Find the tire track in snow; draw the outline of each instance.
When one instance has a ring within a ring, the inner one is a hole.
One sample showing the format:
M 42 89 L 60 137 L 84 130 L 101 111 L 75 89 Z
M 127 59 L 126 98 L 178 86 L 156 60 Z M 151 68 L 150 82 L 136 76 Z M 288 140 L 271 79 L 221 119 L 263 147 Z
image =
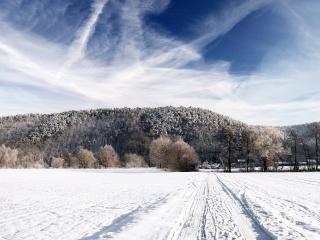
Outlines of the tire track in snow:
M 268 201 L 273 201 L 269 203 L 270 207 L 275 205 L 279 206 L 279 209 L 286 209 L 286 212 L 292 209 L 297 210 L 299 211 L 294 211 L 293 214 L 295 215 L 302 212 L 305 216 L 311 217 L 311 216 L 317 220 L 320 221 L 320 216 L 319 212 L 313 210 L 308 207 L 301 204 L 282 197 L 277 194 L 270 193 L 270 192 L 258 185 L 257 184 L 253 184 L 247 181 L 243 181 L 245 182 L 241 184 L 244 184 L 247 192 L 249 191 L 254 193 L 255 192 L 259 191 L 259 194 L 255 194 L 257 199 L 266 201 L 268 198 Z M 238 188 L 241 188 L 240 184 L 233 181 L 233 184 L 237 185 Z M 280 179 L 286 181 L 289 179 Z M 320 184 L 316 185 L 320 187 Z
M 245 198 L 245 193 L 243 190 L 238 197 L 226 184 L 221 181 L 219 177 L 215 174 L 217 181 L 222 187 L 226 194 L 230 196 L 238 205 L 246 216 L 251 222 L 253 227 L 257 234 L 258 234 L 257 239 L 263 240 L 276 239 L 276 236 L 274 235 L 265 228 L 259 221 L 253 212 L 250 208 Z
M 208 195 L 206 200 L 208 209 L 209 209 L 206 219 L 211 223 L 206 225 L 206 231 L 207 239 L 244 239 L 244 238 L 237 225 L 233 215 L 232 214 L 232 207 L 225 197 L 221 188 L 218 187 L 220 186 L 216 181 L 215 176 L 211 174 L 207 174 L 207 181 Z
M 243 197 L 254 214 L 265 227 L 266 228 L 275 235 L 283 239 L 317 239 L 316 235 L 320 233 L 320 229 L 317 223 L 319 220 L 319 215 L 305 206 L 283 198 L 277 194 L 275 195 L 256 185 L 249 182 L 239 182 L 231 178 L 227 182 L 233 189 L 242 189 L 242 191 L 246 193 Z
M 189 239 L 201 239 L 201 236 L 203 236 L 202 229 L 202 225 L 204 224 L 202 220 L 203 213 L 205 210 L 205 204 L 204 199 L 206 199 L 206 191 L 204 181 L 204 177 L 199 181 L 201 181 L 193 192 L 189 199 L 187 201 L 174 226 L 169 233 L 167 238 L 168 240 Z
M 175 231 L 177 232 L 176 239 L 186 239 L 180 236 L 178 227 L 180 227 L 176 220 L 182 218 L 181 213 L 187 209 L 187 204 L 190 208 L 190 202 L 194 202 L 195 196 L 201 189 L 203 176 L 197 173 L 188 178 L 186 182 L 169 195 L 167 196 L 165 201 L 155 205 L 147 211 L 142 210 L 134 213 L 130 222 L 126 222 L 127 216 L 120 220 L 125 224 L 119 224 L 122 226 L 114 231 L 112 223 L 108 226 L 104 227 L 103 231 L 102 231 L 83 239 L 97 239 L 105 237 L 109 237 L 120 240 L 125 239 L 138 240 L 143 239 L 156 240 L 169 239 L 169 234 Z M 195 228 L 200 234 L 200 225 Z M 189 227 L 194 226 L 193 222 L 190 222 Z M 146 231 L 146 226 L 150 229 L 153 231 Z M 188 239 L 199 239 L 194 237 Z M 180 221 L 184 224 L 186 221 Z M 181 229 L 185 228 L 181 225 Z M 192 232 L 191 236 L 195 236 Z M 99 234 L 99 238 L 94 238 L 98 236 Z M 198 209 L 196 206 L 194 209 Z M 191 219 L 195 219 L 192 216 Z
M 233 218 L 232 213 L 228 205 L 224 200 L 225 200 L 221 195 L 221 189 L 216 187 L 216 181 L 208 174 L 204 174 L 201 183 L 187 203 L 179 217 L 177 222 L 166 239 L 174 240 L 179 239 L 199 239 L 203 240 L 220 239 L 244 239 L 244 238 Z
M 205 185 L 206 195 L 204 201 L 205 199 L 205 206 L 202 217 L 201 239 L 201 240 L 212 239 L 216 239 L 217 229 L 215 223 L 216 222 L 213 211 L 212 213 L 212 208 L 210 200 L 212 201 L 210 187 L 212 187 L 213 186 L 209 186 L 208 178 L 206 176 Z

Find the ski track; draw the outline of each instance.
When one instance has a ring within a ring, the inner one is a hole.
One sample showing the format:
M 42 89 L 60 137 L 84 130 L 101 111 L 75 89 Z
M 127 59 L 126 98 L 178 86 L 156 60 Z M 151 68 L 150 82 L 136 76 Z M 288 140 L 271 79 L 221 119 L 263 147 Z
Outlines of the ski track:
M 236 173 L 232 174 L 207 172 L 189 173 L 171 173 L 142 169 L 128 170 L 13 170 L 0 170 L 0 240 L 15 239 L 79 239 L 84 240 L 107 239 L 145 239 L 155 240 L 166 239 L 170 240 L 191 239 L 205 240 L 210 239 L 258 239 L 262 240 L 275 239 L 320 239 L 320 175 L 316 173 Z
M 320 219 L 319 204 L 317 207 L 312 201 L 319 202 L 320 198 L 320 185 L 314 186 L 308 189 L 304 184 L 299 186 L 294 178 L 289 184 L 290 178 L 282 178 L 282 175 L 291 176 L 288 174 L 279 174 L 280 176 L 273 174 L 264 175 L 260 181 L 256 182 L 253 177 L 260 179 L 258 175 L 253 173 L 250 177 L 245 175 L 237 174 L 230 176 L 222 174 L 221 181 L 235 196 L 238 196 L 239 201 L 248 208 L 248 210 L 258 224 L 269 233 L 271 238 L 278 239 L 319 239 L 320 233 Z M 301 205 L 300 195 L 309 195 L 311 191 L 316 199 L 304 199 Z M 268 183 L 267 179 L 275 184 L 280 184 L 271 190 L 269 185 L 263 183 Z M 285 189 L 289 189 L 293 192 L 288 195 Z M 278 181 L 271 180 L 276 177 Z M 310 208 L 309 204 L 314 206 Z M 268 176 L 266 180 L 265 176 Z

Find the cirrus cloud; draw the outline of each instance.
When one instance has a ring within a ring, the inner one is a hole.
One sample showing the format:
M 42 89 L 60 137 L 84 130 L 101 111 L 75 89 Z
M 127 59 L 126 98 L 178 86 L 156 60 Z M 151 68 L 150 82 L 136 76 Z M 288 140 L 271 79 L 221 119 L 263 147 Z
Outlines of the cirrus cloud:
M 99 107 L 134 107 L 170 105 L 177 106 L 183 105 L 207 108 L 253 124 L 284 125 L 320 120 L 320 94 L 313 89 L 320 89 L 318 78 L 319 74 L 320 52 L 319 44 L 314 40 L 318 38 L 320 32 L 314 23 L 320 3 L 311 1 L 315 6 L 311 8 L 297 1 L 248 0 L 226 5 L 220 11 L 209 16 L 203 16 L 201 22 L 194 26 L 194 39 L 184 41 L 147 23 L 145 18 L 149 14 L 160 14 L 171 6 L 169 1 L 150 0 L 146 1 L 134 0 L 119 1 L 111 0 L 94 0 L 88 12 L 77 11 L 74 17 L 84 20 L 71 22 L 71 26 L 67 28 L 61 25 L 61 31 L 69 31 L 73 36 L 71 41 L 57 41 L 48 36 L 48 32 L 40 33 L 34 30 L 39 28 L 39 21 L 29 28 L 16 24 L 10 17 L 11 12 L 23 7 L 24 1 L 16 1 L 16 6 L 3 8 L 0 16 L 0 29 L 2 33 L 0 37 L 0 83 L 2 115 L 30 112 L 46 112 Z M 237 75 L 230 73 L 230 62 L 224 60 L 209 62 L 204 59 L 203 52 L 206 46 L 236 29 L 239 23 L 261 8 L 279 15 L 293 28 L 282 30 L 290 32 L 294 43 L 286 53 L 280 46 L 269 46 L 258 68 L 252 73 Z M 45 2 L 29 1 L 33 19 L 28 21 L 36 21 L 36 12 L 44 11 Z M 72 13 L 75 2 L 64 3 L 59 12 L 65 19 Z M 59 23 L 57 15 L 55 11 L 47 22 L 43 23 L 45 29 Z

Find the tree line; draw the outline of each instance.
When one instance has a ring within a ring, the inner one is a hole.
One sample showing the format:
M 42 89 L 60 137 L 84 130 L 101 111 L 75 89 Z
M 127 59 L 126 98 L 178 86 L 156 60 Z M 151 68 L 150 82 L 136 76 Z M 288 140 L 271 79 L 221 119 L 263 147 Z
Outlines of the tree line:
M 237 132 L 232 128 L 228 126 L 223 128 L 221 132 L 222 138 L 220 163 L 225 171 L 231 172 L 233 168 L 245 171 L 253 171 L 257 170 L 264 171 L 315 171 L 319 170 L 320 157 L 319 152 L 320 128 L 320 123 L 312 123 L 301 129 L 294 127 L 283 129 L 271 127 L 244 127 L 241 131 Z M 207 161 L 205 164 L 208 165 Z
M 195 151 L 194 148 L 185 142 L 180 138 L 173 140 L 168 137 L 160 137 L 160 138 L 153 140 L 150 145 L 150 151 L 149 162 L 147 162 L 143 156 L 133 153 L 127 153 L 121 158 L 111 145 L 106 145 L 102 147 L 95 153 L 80 146 L 74 153 L 65 152 L 65 154 L 61 156 L 51 156 L 49 161 L 45 162 L 42 155 L 20 153 L 18 149 L 9 148 L 4 145 L 0 146 L 0 167 L 5 168 L 39 168 L 43 167 L 60 168 L 118 168 L 122 167 L 129 168 L 139 168 L 152 167 L 154 166 L 165 170 L 176 171 L 196 171 L 198 164 L 198 156 Z
M 185 154 L 191 156 L 196 155 L 201 167 L 219 167 L 227 171 L 238 169 L 245 171 L 259 170 L 264 171 L 291 170 L 317 170 L 319 165 L 319 123 L 279 128 L 251 126 L 205 109 L 186 107 L 162 107 L 158 108 L 136 108 L 102 109 L 82 111 L 74 111 L 52 114 L 38 114 L 20 115 L 0 118 L 0 143 L 3 159 L 10 155 L 12 159 L 17 159 L 15 163 L 8 164 L 24 167 L 45 166 L 51 167 L 52 160 L 58 166 L 64 160 L 63 166 L 70 167 L 84 167 L 81 156 L 84 150 L 91 152 L 95 160 L 91 161 L 95 167 L 105 167 L 100 159 L 101 149 L 111 146 L 117 154 L 120 161 L 120 166 L 124 166 L 134 158 L 143 158 L 147 166 L 170 167 L 174 169 L 173 164 L 175 153 L 187 149 L 182 141 L 192 147 L 195 154 Z M 155 140 L 165 142 L 170 140 L 170 154 L 160 165 L 154 160 L 152 147 Z M 171 164 L 166 164 L 170 160 Z

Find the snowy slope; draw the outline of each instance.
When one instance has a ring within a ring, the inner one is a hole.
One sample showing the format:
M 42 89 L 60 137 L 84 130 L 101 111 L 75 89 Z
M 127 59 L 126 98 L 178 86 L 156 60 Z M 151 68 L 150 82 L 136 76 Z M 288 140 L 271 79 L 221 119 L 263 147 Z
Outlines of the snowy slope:
M 221 173 L 173 173 L 161 172 L 153 169 L 117 170 L 57 170 L 46 169 L 42 170 L 0 170 L 0 239 L 115 239 L 259 239 L 320 239 L 320 174 L 314 173 L 248 173 L 225 174 Z

